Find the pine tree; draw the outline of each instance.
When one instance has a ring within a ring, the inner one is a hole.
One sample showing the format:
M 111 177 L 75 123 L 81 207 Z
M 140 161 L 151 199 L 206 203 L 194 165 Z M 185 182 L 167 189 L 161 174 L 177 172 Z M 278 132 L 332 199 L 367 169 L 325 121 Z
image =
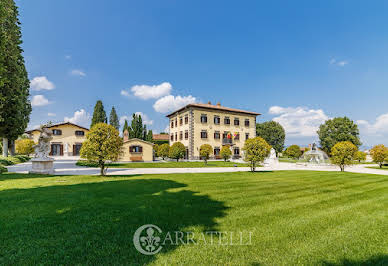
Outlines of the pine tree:
M 152 142 L 153 138 L 153 134 L 152 130 L 149 130 L 147 133 L 146 141 Z
M 114 107 L 112 107 L 109 118 L 109 124 L 116 128 L 118 131 L 120 127 L 120 126 L 118 117 L 116 111 Z
M 3 139 L 3 155 L 8 157 L 8 141 L 12 146 L 19 135 L 23 134 L 29 121 L 29 116 L 31 112 L 31 105 L 29 99 L 29 82 L 21 47 L 21 34 L 20 23 L 18 17 L 18 10 L 13 0 L 1 0 L 0 5 L 0 85 L 0 135 Z
M 131 122 L 131 126 L 128 129 L 130 138 L 133 138 L 144 139 L 144 133 L 143 135 L 144 130 L 142 120 L 141 115 L 133 114 L 133 118 Z
M 107 119 L 103 104 L 101 100 L 98 100 L 95 105 L 92 120 L 90 128 L 94 127 L 92 126 L 98 123 L 107 123 Z
M 130 131 L 128 129 L 128 122 L 125 118 L 124 128 L 123 126 L 123 132 L 126 130 Z

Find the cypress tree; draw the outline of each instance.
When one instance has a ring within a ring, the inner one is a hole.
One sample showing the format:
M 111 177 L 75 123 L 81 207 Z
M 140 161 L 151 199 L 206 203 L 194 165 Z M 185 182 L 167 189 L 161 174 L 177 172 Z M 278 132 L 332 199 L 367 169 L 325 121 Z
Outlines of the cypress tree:
M 92 120 L 90 128 L 91 127 L 92 129 L 93 125 L 94 125 L 98 123 L 107 123 L 107 119 L 106 112 L 105 112 L 103 104 L 101 100 L 98 100 L 95 105 Z
M 153 138 L 153 134 L 152 130 L 149 130 L 147 133 L 146 141 L 152 142 Z
M 116 111 L 114 107 L 112 107 L 109 118 L 109 124 L 116 128 L 118 131 L 120 127 L 119 122 L 119 121 Z
M 128 129 L 128 122 L 125 118 L 124 128 L 123 126 L 123 132 L 126 130 L 130 131 Z
M 13 0 L 1 0 L 0 5 L 0 85 L 0 135 L 3 139 L 3 155 L 8 157 L 8 141 L 13 147 L 13 142 L 19 135 L 23 134 L 28 124 L 31 111 L 31 105 L 29 99 L 29 82 L 21 46 L 21 33 L 20 22 L 18 18 L 18 10 Z

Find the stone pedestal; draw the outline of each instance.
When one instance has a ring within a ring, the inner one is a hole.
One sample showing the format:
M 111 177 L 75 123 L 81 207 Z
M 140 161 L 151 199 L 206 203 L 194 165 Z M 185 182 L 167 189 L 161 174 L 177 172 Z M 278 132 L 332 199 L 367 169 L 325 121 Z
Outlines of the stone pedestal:
M 33 158 L 32 160 L 31 158 L 32 166 L 32 170 L 28 172 L 30 173 L 33 174 L 54 174 L 55 172 L 53 165 L 54 159 L 52 158 Z

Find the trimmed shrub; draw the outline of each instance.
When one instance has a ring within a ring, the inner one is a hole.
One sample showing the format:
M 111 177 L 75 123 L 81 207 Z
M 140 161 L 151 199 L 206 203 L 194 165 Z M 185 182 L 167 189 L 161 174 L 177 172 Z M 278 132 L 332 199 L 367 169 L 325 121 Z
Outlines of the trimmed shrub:
M 0 165 L 0 174 L 8 172 L 8 169 L 2 165 Z

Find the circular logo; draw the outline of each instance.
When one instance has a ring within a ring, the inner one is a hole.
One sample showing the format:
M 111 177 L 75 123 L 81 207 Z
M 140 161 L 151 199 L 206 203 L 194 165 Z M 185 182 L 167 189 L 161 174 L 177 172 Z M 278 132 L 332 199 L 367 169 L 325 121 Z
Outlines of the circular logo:
M 162 232 L 162 231 L 158 226 L 151 224 L 147 224 L 140 227 L 136 230 L 134 234 L 133 241 L 135 248 L 141 253 L 145 255 L 153 255 L 159 253 L 162 248 L 162 246 L 160 246 L 160 237 L 156 235 L 163 233 Z

